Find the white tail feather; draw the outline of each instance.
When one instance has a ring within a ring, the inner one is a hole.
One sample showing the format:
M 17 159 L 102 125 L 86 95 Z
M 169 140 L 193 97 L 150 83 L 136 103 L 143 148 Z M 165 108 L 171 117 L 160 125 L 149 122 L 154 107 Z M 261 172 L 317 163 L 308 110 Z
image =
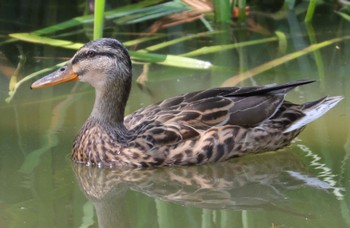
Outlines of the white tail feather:
M 305 116 L 296 121 L 289 126 L 283 133 L 287 133 L 293 131 L 302 127 L 320 117 L 332 108 L 340 101 L 344 98 L 340 96 L 334 96 L 332 97 L 326 97 L 318 103 L 302 111 L 304 112 Z

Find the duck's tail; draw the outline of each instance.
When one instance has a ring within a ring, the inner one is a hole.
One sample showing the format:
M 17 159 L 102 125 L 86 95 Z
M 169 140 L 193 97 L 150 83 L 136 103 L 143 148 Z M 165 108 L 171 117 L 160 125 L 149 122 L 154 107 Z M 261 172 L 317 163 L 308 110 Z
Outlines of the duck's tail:
M 332 97 L 325 97 L 320 99 L 316 101 L 306 103 L 302 105 L 302 111 L 305 115 L 291 124 L 283 133 L 287 133 L 293 131 L 302 127 L 320 117 L 323 115 L 332 108 L 339 102 L 344 98 L 340 96 L 334 96 Z

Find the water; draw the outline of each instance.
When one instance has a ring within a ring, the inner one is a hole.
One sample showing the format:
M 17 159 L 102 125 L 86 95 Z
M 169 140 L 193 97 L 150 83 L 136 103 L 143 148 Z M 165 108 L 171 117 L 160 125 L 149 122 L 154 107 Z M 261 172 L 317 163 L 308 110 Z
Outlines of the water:
M 318 79 L 316 83 L 301 87 L 288 95 L 288 99 L 295 102 L 304 102 L 328 95 L 341 95 L 346 98 L 325 116 L 309 125 L 293 144 L 284 150 L 257 155 L 251 155 L 221 163 L 196 167 L 187 167 L 118 171 L 92 168 L 72 164 L 69 157 L 72 142 L 80 127 L 90 113 L 95 93 L 89 86 L 78 83 L 63 84 L 55 87 L 38 90 L 29 90 L 31 81 L 22 85 L 10 105 L 2 101 L 6 98 L 9 80 L 6 76 L 5 63 L 1 64 L 0 143 L 0 227 L 349 227 L 350 184 L 349 173 L 349 96 L 348 62 L 350 50 L 348 42 L 339 42 L 243 81 L 239 85 L 244 86 L 286 82 L 301 79 Z M 142 69 L 142 65 L 134 65 L 134 82 L 131 96 L 127 108 L 127 113 L 165 98 L 190 91 L 221 86 L 225 80 L 236 74 L 308 46 L 311 40 L 322 41 L 349 34 L 349 23 L 333 16 L 316 18 L 312 37 L 297 15 L 291 14 L 284 19 L 267 24 L 259 20 L 269 31 L 280 30 L 289 35 L 288 44 L 285 52 L 279 53 L 276 42 L 231 50 L 197 57 L 227 68 L 223 70 L 194 71 L 151 64 L 149 71 L 148 81 L 142 89 L 135 82 Z M 21 42 L 0 46 L 0 50 L 5 54 L 10 67 L 17 65 L 18 46 L 23 49 L 27 60 L 20 74 L 25 75 L 57 63 L 73 55 L 72 51 Z M 260 34 L 250 32 L 245 27 L 231 29 L 224 33 L 179 44 L 171 49 L 159 51 L 166 53 L 182 53 L 204 45 L 223 44 L 262 38 Z M 192 26 L 179 26 L 174 29 L 167 30 L 171 36 L 192 31 Z

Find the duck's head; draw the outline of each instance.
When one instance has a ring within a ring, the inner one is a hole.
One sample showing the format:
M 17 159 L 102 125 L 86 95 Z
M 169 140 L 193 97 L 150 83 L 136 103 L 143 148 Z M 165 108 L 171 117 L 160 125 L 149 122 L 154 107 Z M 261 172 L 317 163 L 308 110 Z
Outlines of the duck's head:
M 31 88 L 40 88 L 55 85 L 64 82 L 79 80 L 83 82 L 87 82 L 98 90 L 104 90 L 107 86 L 105 85 L 116 84 L 113 82 L 122 82 L 117 85 L 128 84 L 131 79 L 131 61 L 127 50 L 118 40 L 107 38 L 104 38 L 95 40 L 88 43 L 78 50 L 74 56 L 62 67 L 56 71 L 36 81 L 32 84 Z

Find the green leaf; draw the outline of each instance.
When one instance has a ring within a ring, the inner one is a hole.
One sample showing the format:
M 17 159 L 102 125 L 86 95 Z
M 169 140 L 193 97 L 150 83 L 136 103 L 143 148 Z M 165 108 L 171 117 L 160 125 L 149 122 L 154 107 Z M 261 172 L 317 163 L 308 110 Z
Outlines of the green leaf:
M 171 14 L 178 13 L 192 9 L 191 8 L 191 7 L 184 3 L 179 1 L 171 1 L 173 2 L 168 2 L 154 6 L 149 7 L 141 9 L 137 11 L 134 11 L 133 13 L 116 20 L 116 23 L 121 24 L 129 24 L 136 23 L 140 22 L 157 18 Z
M 334 12 L 339 15 L 344 19 L 348 21 L 350 21 L 350 15 L 347 14 L 342 12 Z
M 73 27 L 88 23 L 92 23 L 94 19 L 93 15 L 86 15 L 84 16 L 76 17 L 66 21 L 41 29 L 31 32 L 37 35 L 39 35 L 50 34 L 55 32 Z M 148 0 L 144 1 L 129 5 L 121 7 L 105 12 L 105 18 L 108 19 L 112 19 L 123 16 L 128 15 L 132 13 L 137 12 L 150 5 L 153 5 L 163 1 L 164 0 Z
M 343 36 L 345 37 L 336 38 L 325 41 L 324 41 L 320 43 L 313 44 L 301 50 L 291 53 L 288 54 L 276 59 L 272 60 L 261 65 L 244 72 L 241 73 L 230 78 L 223 83 L 224 86 L 233 86 L 242 81 L 249 78 L 271 69 L 285 63 L 305 55 L 320 49 L 327 46 L 332 45 L 332 44 L 350 39 L 350 36 Z
M 208 69 L 212 67 L 212 65 L 210 62 L 191 58 L 172 55 L 165 55 L 153 53 L 148 53 L 139 51 L 135 52 L 130 50 L 130 54 L 133 59 L 140 60 L 148 62 L 155 63 L 163 65 L 193 69 Z
M 9 36 L 17 39 L 20 40 L 28 42 L 35 43 L 60 47 L 77 50 L 78 49 L 84 44 L 80 43 L 75 43 L 70 41 L 54 39 L 40 36 L 36 35 L 32 33 L 12 33 L 14 34 L 9 34 Z
M 218 52 L 235 48 L 248 46 L 253 45 L 255 45 L 263 43 L 272 42 L 277 40 L 277 37 L 270 37 L 272 38 L 268 38 L 257 40 L 255 40 L 237 43 L 224 45 L 219 45 L 203 47 L 193 51 L 186 53 L 185 53 L 180 56 L 187 56 L 185 57 L 192 56 L 202 55 L 206 54 Z
M 170 55 L 165 55 L 153 53 L 148 53 L 140 51 L 129 51 L 130 55 L 135 59 L 165 65 L 179 67 L 195 69 L 207 69 L 211 67 L 211 63 L 207 61 L 198 60 L 196 59 L 178 56 Z M 84 44 L 80 43 L 75 43 L 70 41 L 53 39 L 52 38 L 42 37 L 34 34 L 26 33 L 16 33 L 14 34 L 10 34 L 10 36 L 24 41 L 43 44 L 60 47 L 72 49 L 79 49 Z
M 178 43 L 188 40 L 200 37 L 212 35 L 220 33 L 223 33 L 223 31 L 216 31 L 212 32 L 207 32 L 191 35 L 181 36 L 183 37 L 178 38 L 165 42 L 160 43 L 155 45 L 150 46 L 144 49 L 144 50 L 149 51 L 153 51 L 161 49 Z
M 166 36 L 165 34 L 161 34 L 157 35 L 147 36 L 136 39 L 123 42 L 123 45 L 127 47 L 130 46 L 141 44 L 141 43 L 162 38 Z

